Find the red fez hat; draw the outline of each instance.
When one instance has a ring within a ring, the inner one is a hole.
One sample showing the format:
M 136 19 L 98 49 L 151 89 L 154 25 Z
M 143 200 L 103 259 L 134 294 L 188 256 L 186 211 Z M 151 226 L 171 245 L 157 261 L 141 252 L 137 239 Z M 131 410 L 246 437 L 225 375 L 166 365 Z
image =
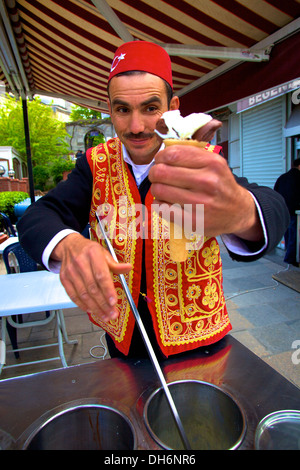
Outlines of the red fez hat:
M 123 72 L 132 71 L 144 71 L 160 77 L 166 81 L 173 89 L 171 62 L 168 53 L 160 46 L 154 43 L 143 41 L 134 41 L 130 42 L 126 42 L 119 47 L 115 53 L 110 72 L 109 81 L 116 75 Z

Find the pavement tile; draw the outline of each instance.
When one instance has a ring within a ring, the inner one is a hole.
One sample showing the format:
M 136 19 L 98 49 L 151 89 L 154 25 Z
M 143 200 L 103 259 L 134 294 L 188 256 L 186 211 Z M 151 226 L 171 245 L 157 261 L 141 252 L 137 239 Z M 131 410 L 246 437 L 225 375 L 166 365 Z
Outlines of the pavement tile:
M 251 331 L 247 330 L 243 330 L 245 331 L 234 331 L 230 334 L 236 339 L 250 350 L 255 354 L 260 357 L 267 355 L 268 355 L 268 351 L 262 343 L 252 335 Z
M 269 356 L 264 356 L 263 360 L 276 370 L 282 375 L 299 387 L 300 387 L 300 354 L 298 348 L 298 353 L 294 348 L 293 350 L 284 352 L 282 353 Z
M 279 312 L 273 307 L 266 303 L 267 304 L 253 305 L 239 308 L 238 311 L 242 318 L 248 320 L 253 327 L 267 326 L 276 323 L 281 323 L 287 321 L 287 319 L 285 315 Z
M 242 315 L 241 314 L 239 310 L 233 309 L 228 309 L 228 312 L 232 327 L 234 332 L 247 330 L 253 328 L 253 324 Z
M 86 314 L 82 312 L 81 314 L 77 315 L 68 316 L 67 318 L 65 315 L 65 323 L 68 334 L 69 335 L 74 335 L 79 334 L 88 333 L 92 331 L 92 327 L 91 323 L 88 318 L 87 314 Z
M 251 330 L 251 334 L 272 354 L 278 354 L 287 351 L 291 351 L 293 342 L 300 339 L 299 328 L 293 328 L 291 324 L 282 323 L 270 325 L 266 328 L 262 328 L 258 327 Z
M 274 301 L 270 301 L 268 305 L 272 307 L 283 314 L 286 318 L 292 320 L 296 320 L 300 318 L 300 296 L 299 294 L 299 299 L 293 299 L 291 298 Z

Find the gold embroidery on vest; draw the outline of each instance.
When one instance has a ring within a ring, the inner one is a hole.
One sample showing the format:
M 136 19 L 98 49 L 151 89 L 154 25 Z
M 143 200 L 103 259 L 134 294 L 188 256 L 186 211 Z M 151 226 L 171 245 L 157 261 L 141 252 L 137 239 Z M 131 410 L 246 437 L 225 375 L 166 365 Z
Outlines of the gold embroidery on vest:
M 198 251 L 191 250 L 186 263 L 174 263 L 170 258 L 169 243 L 165 236 L 166 227 L 163 220 L 154 212 L 153 217 L 153 260 L 155 305 L 160 337 L 164 346 L 172 346 L 186 344 L 207 339 L 228 327 L 229 321 L 225 311 L 225 302 L 223 296 L 217 293 L 222 291 L 222 275 L 219 254 L 219 247 L 215 239 L 204 239 L 204 247 Z M 186 286 L 184 292 L 182 286 Z M 198 339 L 201 332 L 202 337 Z M 198 285 L 201 280 L 201 287 Z
M 215 148 L 215 145 L 207 144 L 205 148 L 205 150 L 209 151 L 210 152 L 214 152 Z
M 151 312 L 155 317 L 154 322 L 157 326 L 162 346 L 184 346 L 193 343 L 201 344 L 230 326 L 222 290 L 222 270 L 218 244 L 216 240 L 204 238 L 203 247 L 199 250 L 192 248 L 186 263 L 174 263 L 170 258 L 168 235 L 168 226 L 147 203 L 148 216 L 151 221 L 151 238 L 145 240 L 146 246 L 151 247 L 152 253 L 153 288 L 154 300 L 151 305 Z M 135 266 L 137 245 L 142 240 L 136 240 L 138 217 L 136 213 L 136 204 L 141 200 L 131 191 L 128 172 L 121 153 L 121 143 L 114 139 L 92 151 L 92 157 L 94 184 L 91 211 L 91 224 L 100 238 L 95 222 L 95 212 L 101 200 L 103 216 L 114 210 L 108 230 L 119 261 L 129 261 L 137 268 L 125 276 L 129 288 L 133 292 L 139 282 L 134 271 L 140 271 L 140 266 Z M 118 276 L 113 276 L 118 298 L 119 319 L 106 323 L 95 321 L 112 335 L 117 342 L 121 342 L 125 337 L 127 326 L 131 313 L 121 285 Z M 141 262 L 139 249 L 137 263 Z
M 107 155 L 103 153 L 97 153 L 98 147 L 92 150 L 93 169 L 94 179 L 94 187 L 91 214 L 93 216 L 99 205 L 99 196 L 100 189 L 96 187 L 97 183 L 105 181 L 105 201 L 101 208 L 101 215 L 107 216 L 111 210 L 112 212 L 109 218 L 110 223 L 108 229 L 109 235 L 113 243 L 116 254 L 119 260 L 125 262 L 129 261 L 134 263 L 135 247 L 134 239 L 127 236 L 127 226 L 121 223 L 118 217 L 134 211 L 129 210 L 128 206 L 134 205 L 129 186 L 125 168 L 121 154 L 121 144 L 117 145 L 112 141 L 108 144 L 103 145 Z M 117 305 L 119 312 L 119 316 L 117 320 L 106 322 L 99 321 L 91 314 L 92 318 L 109 333 L 113 336 L 116 341 L 120 342 L 124 339 L 130 310 L 124 291 L 117 275 L 113 275 L 117 294 Z M 133 276 L 132 272 L 125 275 L 126 281 L 130 289 L 132 288 Z M 107 164 L 107 176 L 105 180 L 102 178 L 103 170 L 100 166 L 105 160 Z M 99 231 L 93 219 L 95 231 L 99 238 Z M 123 206 L 119 207 L 122 202 Z M 124 201 L 127 202 L 124 206 Z

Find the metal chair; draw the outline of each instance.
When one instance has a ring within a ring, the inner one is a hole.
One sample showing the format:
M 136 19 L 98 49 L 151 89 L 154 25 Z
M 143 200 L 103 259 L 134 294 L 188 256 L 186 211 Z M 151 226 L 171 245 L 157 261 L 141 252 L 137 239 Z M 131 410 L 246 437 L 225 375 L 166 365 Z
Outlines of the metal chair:
M 3 252 L 3 260 L 8 274 L 37 271 L 38 267 L 37 263 L 27 254 L 21 246 L 19 242 L 16 242 L 6 247 Z M 6 323 L 6 327 L 14 352 L 16 358 L 19 358 L 18 346 L 17 341 L 17 328 L 12 324 L 23 324 L 23 319 L 21 314 L 17 316 L 11 316 L 11 324 L 8 320 Z M 50 312 L 46 311 L 46 318 L 49 318 Z
M 21 246 L 19 242 L 11 244 L 4 249 L 3 254 L 3 259 L 6 268 L 7 274 L 12 274 L 13 272 L 17 273 L 18 272 L 28 272 L 37 271 L 38 267 L 37 263 L 29 256 Z
M 16 237 L 17 235 L 17 234 L 9 217 L 4 213 L 0 212 L 0 216 L 2 217 L 4 226 L 6 230 L 9 237 Z

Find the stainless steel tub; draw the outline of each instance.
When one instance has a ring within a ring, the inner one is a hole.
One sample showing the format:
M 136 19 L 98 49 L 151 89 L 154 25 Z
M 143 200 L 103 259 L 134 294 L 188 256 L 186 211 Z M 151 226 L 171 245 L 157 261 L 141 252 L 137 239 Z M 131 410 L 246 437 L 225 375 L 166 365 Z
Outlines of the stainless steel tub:
M 214 385 L 199 381 L 179 381 L 168 384 L 171 393 L 193 450 L 218 450 L 237 449 L 243 441 L 246 429 L 246 423 L 244 415 L 238 404 L 230 395 Z M 183 448 L 181 440 L 162 388 L 155 391 L 146 401 L 144 409 L 144 421 L 149 432 L 158 445 L 165 449 L 176 450 Z
M 80 403 L 78 404 L 66 404 L 54 411 L 48 413 L 40 418 L 37 422 L 33 423 L 22 438 L 23 443 L 22 448 L 26 450 L 131 450 L 135 449 L 136 441 L 135 432 L 130 421 L 124 413 L 109 406 L 95 403 Z

